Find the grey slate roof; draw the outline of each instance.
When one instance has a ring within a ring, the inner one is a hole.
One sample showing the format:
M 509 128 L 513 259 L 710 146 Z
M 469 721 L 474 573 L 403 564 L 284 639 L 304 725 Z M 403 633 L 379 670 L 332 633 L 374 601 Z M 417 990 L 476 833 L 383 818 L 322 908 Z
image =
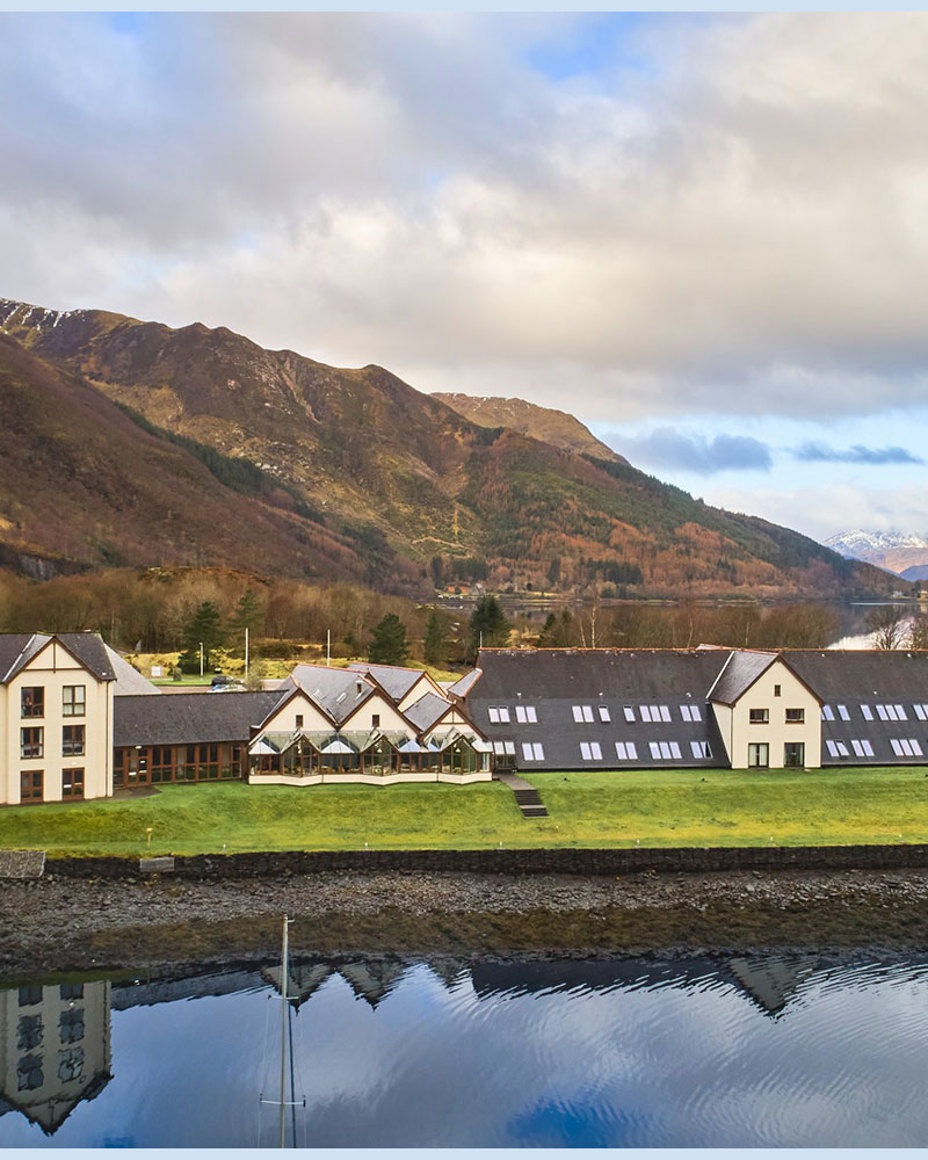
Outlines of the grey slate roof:
M 483 650 L 477 660 L 484 674 L 466 700 L 468 712 L 477 727 L 493 742 L 514 741 L 515 764 L 520 769 L 711 768 L 727 763 L 706 694 L 728 658 L 727 650 L 635 650 Z M 543 756 L 539 761 L 525 757 L 524 744 L 541 744 Z M 601 758 L 583 758 L 581 744 L 599 744 Z M 634 757 L 620 757 L 615 743 L 635 745 Z M 490 709 L 505 709 L 509 721 L 491 722 Z M 517 707 L 526 718 L 534 709 L 535 721 L 517 719 Z M 593 720 L 575 720 L 574 707 Z
M 366 679 L 363 673 L 346 669 L 336 669 L 301 664 L 296 666 L 291 674 L 291 680 L 297 685 L 338 724 L 345 720 L 351 713 L 374 693 L 374 687 Z
M 115 680 L 116 676 L 106 646 L 99 634 L 88 632 L 51 634 L 43 633 L 21 634 L 0 634 L 0 681 L 7 684 L 54 636 L 99 680 Z
M 821 698 L 824 704 L 823 713 L 833 717 L 822 721 L 822 766 L 895 765 L 921 764 L 928 760 L 928 722 L 919 718 L 914 706 L 928 706 L 928 652 L 892 650 L 784 650 L 783 655 L 788 664 Z M 916 740 L 922 751 L 922 756 L 901 755 L 893 751 L 892 740 Z M 872 756 L 856 751 L 852 743 L 868 740 L 873 751 Z M 846 748 L 847 755 L 831 755 L 828 741 Z M 888 719 L 888 706 L 897 715 L 902 714 L 902 720 Z M 880 716 L 880 705 L 887 720 Z
M 726 705 L 733 705 L 776 660 L 778 655 L 774 652 L 734 651 L 729 654 L 729 658 L 709 694 L 709 700 Z
M 105 645 L 106 652 L 116 677 L 116 683 L 114 691 L 116 696 L 133 695 L 160 695 L 161 690 L 141 674 L 118 653 L 110 647 Z
M 425 732 L 435 724 L 451 707 L 451 703 L 431 692 L 426 694 L 411 706 L 404 711 L 404 715 L 411 723 L 419 733 Z
M 482 675 L 482 670 L 478 668 L 474 668 L 460 678 L 455 682 L 448 686 L 447 691 L 455 696 L 466 697 Z
M 193 744 L 201 742 L 248 742 L 252 728 L 260 726 L 282 697 L 281 692 L 236 692 L 223 694 L 201 693 L 167 693 L 157 697 L 145 694 L 116 697 L 114 709 L 114 746 Z
M 401 700 L 424 674 L 424 670 L 413 670 L 396 666 L 379 665 L 362 662 L 354 662 L 349 667 L 350 671 L 365 673 L 369 673 L 389 696 L 397 703 Z

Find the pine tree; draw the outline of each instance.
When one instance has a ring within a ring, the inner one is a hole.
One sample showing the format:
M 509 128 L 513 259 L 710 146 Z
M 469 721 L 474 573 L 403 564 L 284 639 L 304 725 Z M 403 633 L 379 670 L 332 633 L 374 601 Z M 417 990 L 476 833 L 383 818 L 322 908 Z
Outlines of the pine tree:
M 469 622 L 471 650 L 470 655 L 475 658 L 480 647 L 508 647 L 511 627 L 497 598 L 492 595 L 485 595 L 478 600 Z
M 200 604 L 192 617 L 185 626 L 183 632 L 184 650 L 179 659 L 179 665 L 183 672 L 198 673 L 200 669 L 200 647 L 202 643 L 204 671 L 212 668 L 212 653 L 223 645 L 225 636 L 218 607 L 212 601 L 205 601 Z
M 428 620 L 424 644 L 424 653 L 426 664 L 439 665 L 443 662 L 446 631 L 438 612 L 433 609 Z
M 395 613 L 387 613 L 374 629 L 369 652 L 370 663 L 393 665 L 403 665 L 408 655 L 406 628 Z
M 249 587 L 240 598 L 229 624 L 229 630 L 237 636 L 241 636 L 247 627 L 250 634 L 260 633 L 263 629 L 264 623 L 264 608 L 256 593 Z

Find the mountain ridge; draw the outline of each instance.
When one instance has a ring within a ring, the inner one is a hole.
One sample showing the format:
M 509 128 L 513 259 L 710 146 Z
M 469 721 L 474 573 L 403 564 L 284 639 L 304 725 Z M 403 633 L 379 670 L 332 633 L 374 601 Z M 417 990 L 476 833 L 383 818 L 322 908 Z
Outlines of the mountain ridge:
M 213 479 L 252 479 L 247 514 L 236 499 L 237 538 L 248 539 L 249 523 L 257 520 L 268 540 L 267 564 L 287 574 L 351 575 L 382 589 L 429 590 L 426 576 L 443 585 L 481 580 L 494 587 L 599 591 L 605 586 L 653 595 L 749 593 L 758 596 L 883 592 L 889 578 L 864 564 L 852 564 L 806 537 L 751 516 L 716 509 L 620 460 L 567 450 L 506 427 L 483 427 L 375 364 L 353 369 L 333 368 L 289 350 L 270 351 L 224 327 L 209 328 L 197 322 L 178 329 L 103 311 L 55 311 L 5 299 L 0 300 L 0 332 L 37 362 L 19 367 L 40 394 L 56 376 L 76 376 L 148 437 L 203 466 L 215 455 Z M 198 527 L 210 552 L 224 564 L 220 517 L 211 534 L 202 527 L 195 488 L 175 503 L 177 523 Z M 146 543 L 129 510 L 119 552 L 132 563 L 159 563 L 157 541 Z M 68 550 L 93 565 L 86 534 Z M 132 440 L 106 411 L 106 430 L 116 439 Z M 295 529 L 309 544 L 289 549 Z M 246 557 L 261 555 L 253 536 Z M 123 472 L 121 487 L 133 483 Z

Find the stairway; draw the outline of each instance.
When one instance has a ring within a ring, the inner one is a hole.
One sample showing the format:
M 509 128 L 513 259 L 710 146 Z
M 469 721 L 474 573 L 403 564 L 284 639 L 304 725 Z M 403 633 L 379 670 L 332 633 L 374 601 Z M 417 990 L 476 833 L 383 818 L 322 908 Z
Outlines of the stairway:
M 493 778 L 508 786 L 513 792 L 517 803 L 524 818 L 537 818 L 549 816 L 546 808 L 537 789 L 513 773 L 505 772 L 495 772 Z

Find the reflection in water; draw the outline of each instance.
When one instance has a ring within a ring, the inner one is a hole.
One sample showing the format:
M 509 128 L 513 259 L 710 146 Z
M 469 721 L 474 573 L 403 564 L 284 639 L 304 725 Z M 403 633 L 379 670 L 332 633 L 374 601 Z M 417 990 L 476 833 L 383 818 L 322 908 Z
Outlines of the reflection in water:
M 299 1146 L 872 1146 L 922 1146 L 928 1143 L 928 1114 L 920 1085 L 928 1058 L 925 1018 L 928 963 L 778 955 L 729 958 L 436 962 L 293 960 L 289 970 L 295 1099 L 307 1103 L 293 1111 L 293 1138 Z M 275 963 L 262 967 L 171 977 L 26 986 L 0 991 L 0 1145 L 268 1146 L 274 1143 L 279 1112 L 258 1100 L 279 1079 L 281 967 Z

